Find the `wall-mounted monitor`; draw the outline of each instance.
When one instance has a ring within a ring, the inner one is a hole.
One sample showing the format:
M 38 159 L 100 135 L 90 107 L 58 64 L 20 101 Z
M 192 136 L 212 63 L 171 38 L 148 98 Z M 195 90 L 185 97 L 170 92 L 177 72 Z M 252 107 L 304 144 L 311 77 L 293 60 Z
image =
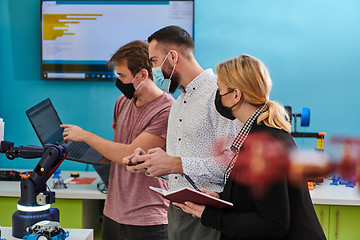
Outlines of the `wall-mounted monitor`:
M 41 0 L 41 80 L 111 80 L 115 78 L 113 70 L 108 68 L 106 64 L 112 55 L 123 45 L 134 40 L 146 40 L 151 34 L 159 29 L 169 25 L 177 25 L 183 27 L 193 36 L 194 32 L 194 0 L 186 1 L 165 1 L 159 0 L 155 1 L 139 0 L 135 1 L 115 0 Z

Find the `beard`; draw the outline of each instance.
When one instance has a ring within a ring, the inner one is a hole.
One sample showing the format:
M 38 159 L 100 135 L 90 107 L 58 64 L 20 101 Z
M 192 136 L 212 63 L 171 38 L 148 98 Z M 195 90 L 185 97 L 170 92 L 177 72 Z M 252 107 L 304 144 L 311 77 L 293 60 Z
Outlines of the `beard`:
M 179 86 L 179 84 L 180 78 L 178 73 L 174 72 L 174 73 L 171 80 L 169 90 L 170 93 L 174 93 L 177 89 Z
M 169 90 L 170 93 L 174 93 L 179 86 L 180 78 L 180 76 L 178 72 L 176 72 L 176 69 L 175 69 L 173 74 L 170 80 L 171 80 Z M 173 69 L 173 67 L 168 66 L 166 70 L 167 71 L 163 71 L 163 74 L 166 79 L 169 79 L 171 75 L 171 73 Z

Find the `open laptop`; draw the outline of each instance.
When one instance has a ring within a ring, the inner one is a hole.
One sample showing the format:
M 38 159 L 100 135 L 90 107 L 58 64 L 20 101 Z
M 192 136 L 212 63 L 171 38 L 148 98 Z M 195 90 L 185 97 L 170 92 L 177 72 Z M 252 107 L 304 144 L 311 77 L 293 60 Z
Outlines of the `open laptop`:
M 102 155 L 85 143 L 82 143 L 70 141 L 64 142 L 62 134 L 64 129 L 59 126 L 62 124 L 58 115 L 54 107 L 49 98 L 48 98 L 34 106 L 26 111 L 26 115 L 27 115 L 42 145 L 49 143 L 66 145 L 69 149 L 69 152 L 65 159 L 92 164 L 98 163 L 102 157 Z

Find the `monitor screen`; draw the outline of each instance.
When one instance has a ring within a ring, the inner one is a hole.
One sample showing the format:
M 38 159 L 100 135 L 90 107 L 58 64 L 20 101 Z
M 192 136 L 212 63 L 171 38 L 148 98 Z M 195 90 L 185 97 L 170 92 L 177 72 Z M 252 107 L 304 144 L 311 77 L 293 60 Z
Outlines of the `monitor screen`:
M 113 54 L 123 45 L 134 40 L 145 40 L 154 32 L 168 25 L 177 25 L 182 27 L 193 36 L 194 30 L 194 0 L 186 1 L 177 1 L 119 0 L 41 0 L 41 50 L 41 80 L 111 80 L 116 77 L 113 69 L 109 69 L 106 64 Z

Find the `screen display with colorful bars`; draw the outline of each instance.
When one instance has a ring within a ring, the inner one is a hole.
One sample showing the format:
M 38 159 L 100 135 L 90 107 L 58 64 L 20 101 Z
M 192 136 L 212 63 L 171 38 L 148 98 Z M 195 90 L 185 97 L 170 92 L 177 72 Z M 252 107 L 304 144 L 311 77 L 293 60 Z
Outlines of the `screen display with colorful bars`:
M 143 0 L 137 1 L 103 0 L 41 0 L 41 79 L 46 80 L 98 80 L 102 81 L 115 79 L 114 69 L 109 69 L 106 64 L 112 55 L 123 45 L 134 40 L 145 40 L 155 31 L 169 25 L 177 25 L 182 27 L 193 36 L 194 30 L 194 1 L 149 1 Z

